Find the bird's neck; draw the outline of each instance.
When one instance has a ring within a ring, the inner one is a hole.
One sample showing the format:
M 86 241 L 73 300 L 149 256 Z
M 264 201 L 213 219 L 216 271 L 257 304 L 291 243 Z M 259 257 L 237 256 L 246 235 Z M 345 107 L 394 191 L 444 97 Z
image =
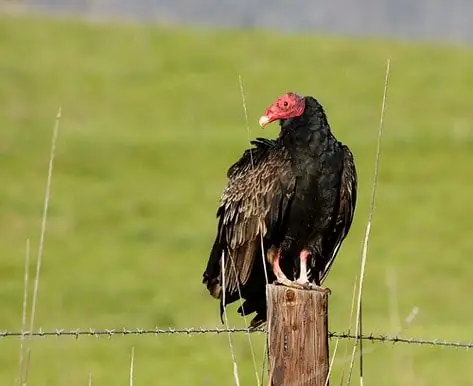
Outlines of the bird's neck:
M 305 113 L 302 116 L 282 121 L 280 137 L 284 145 L 293 159 L 305 158 L 309 157 L 316 158 L 322 153 L 330 149 L 336 141 L 332 133 L 324 111 L 320 105 L 316 106 L 307 105 Z

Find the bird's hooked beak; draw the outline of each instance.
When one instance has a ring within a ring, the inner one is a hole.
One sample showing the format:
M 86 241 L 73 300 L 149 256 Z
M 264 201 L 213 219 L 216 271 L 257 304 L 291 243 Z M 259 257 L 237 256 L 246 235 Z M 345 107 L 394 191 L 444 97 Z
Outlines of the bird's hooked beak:
M 260 127 L 264 128 L 265 126 L 271 122 L 271 120 L 268 116 L 264 115 L 259 118 L 259 123 Z
M 259 123 L 260 127 L 264 128 L 266 126 L 270 123 L 280 118 L 279 114 L 277 110 L 277 105 L 272 104 L 259 119 Z

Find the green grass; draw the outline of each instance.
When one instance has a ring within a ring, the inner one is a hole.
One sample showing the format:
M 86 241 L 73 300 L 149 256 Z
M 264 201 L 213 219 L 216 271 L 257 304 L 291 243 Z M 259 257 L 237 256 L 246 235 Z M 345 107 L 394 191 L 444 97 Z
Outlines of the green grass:
M 421 312 L 404 335 L 472 340 L 473 305 L 469 298 L 473 274 L 471 224 L 471 166 L 473 162 L 473 52 L 466 49 L 404 44 L 389 41 L 279 35 L 274 33 L 160 29 L 152 27 L 88 25 L 72 21 L 50 21 L 37 18 L 10 18 L 0 17 L 0 329 L 20 330 L 25 244 L 30 237 L 35 262 L 52 130 L 58 105 L 63 107 L 35 327 L 50 328 L 191 327 L 219 325 L 218 306 L 201 285 L 201 276 L 215 232 L 215 210 L 229 164 L 239 156 L 248 141 L 237 76 L 243 75 L 248 104 L 251 136 L 276 136 L 277 125 L 260 130 L 256 121 L 270 102 L 288 89 L 316 96 L 325 105 L 335 135 L 353 149 L 359 170 L 359 202 L 353 227 L 326 284 L 333 289 L 330 304 L 330 330 L 347 330 L 353 283 L 359 271 L 360 248 L 367 216 L 386 59 L 392 57 L 392 69 L 385 123 L 379 187 L 364 288 L 364 331 L 394 333 L 387 272 L 395 270 L 400 318 L 404 319 L 415 305 Z M 86 385 L 91 371 L 96 385 L 127 385 L 130 350 L 135 345 L 135 385 L 232 385 L 233 379 L 227 336 L 118 337 L 113 339 L 35 339 L 31 346 L 30 385 Z M 461 350 L 411 346 L 367 345 L 365 385 L 439 385 L 472 383 L 471 354 Z M 17 373 L 19 342 L 14 339 L 0 340 L 0 384 L 12 384 Z M 245 336 L 234 336 L 242 386 L 255 384 L 248 342 Z M 335 385 L 340 377 L 345 342 L 341 344 L 333 375 Z M 252 336 L 259 362 L 262 354 L 262 336 Z M 232 306 L 229 311 L 231 325 L 243 325 Z

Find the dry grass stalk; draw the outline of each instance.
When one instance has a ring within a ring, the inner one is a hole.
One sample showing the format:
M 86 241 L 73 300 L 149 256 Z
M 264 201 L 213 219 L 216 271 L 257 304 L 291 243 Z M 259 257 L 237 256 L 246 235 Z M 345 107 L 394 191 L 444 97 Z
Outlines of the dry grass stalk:
M 246 98 L 244 90 L 243 80 L 241 74 L 238 75 L 239 81 L 239 85 L 242 102 L 242 105 L 244 113 L 247 132 L 248 142 L 250 142 L 250 131 Z M 256 358 L 254 348 L 250 334 L 251 333 L 247 333 L 252 359 L 257 385 L 260 386 L 262 381 L 258 375 L 258 371 L 256 363 Z M 266 270 L 266 261 L 264 256 L 263 239 L 262 233 L 260 239 L 262 255 L 266 284 L 269 284 L 269 282 Z M 240 297 L 240 304 L 242 307 L 243 301 L 241 295 L 241 291 L 238 283 L 238 289 Z M 250 156 L 252 167 L 254 169 L 254 162 L 252 152 L 250 152 Z M 243 314 L 245 326 L 248 326 L 247 318 Z M 262 368 L 264 368 L 264 363 L 265 359 L 263 355 L 262 362 Z M 260 229 L 262 229 L 261 223 L 259 223 Z M 261 379 L 264 377 L 262 373 Z
M 331 361 L 330 362 L 328 371 L 327 378 L 325 382 L 325 386 L 327 386 L 329 382 L 330 377 L 333 366 L 337 351 L 340 339 L 341 338 L 337 338 L 335 345 L 335 346 Z
M 236 361 L 235 353 L 232 340 L 231 333 L 227 332 L 228 339 L 231 356 L 231 358 L 233 365 L 233 372 L 236 386 L 240 386 L 239 376 L 238 371 L 238 365 Z M 222 252 L 221 266 L 222 278 L 222 300 L 225 305 L 226 284 L 225 277 L 225 254 L 226 253 Z M 224 306 L 223 311 L 225 326 L 227 329 L 229 328 L 227 312 L 226 308 Z
M 129 385 L 132 386 L 133 386 L 134 380 L 134 345 L 131 349 L 130 369 L 129 381 Z
M 59 124 L 62 113 L 61 107 L 59 107 L 57 112 L 55 124 L 53 130 L 47 178 L 42 218 L 41 224 L 40 239 L 37 258 L 34 285 L 33 298 L 30 319 L 30 338 L 33 331 L 37 305 L 39 286 L 40 275 L 44 248 L 44 243 L 47 225 L 47 221 L 48 211 L 51 193 L 51 187 L 55 154 L 57 138 L 59 129 Z M 26 363 L 22 377 L 23 381 L 23 385 L 27 386 L 27 376 L 30 360 L 30 352 L 29 350 L 28 360 Z
M 351 331 L 355 303 L 358 278 L 359 277 L 355 276 L 354 284 L 353 288 L 352 297 L 351 307 L 349 320 L 348 329 L 348 333 L 352 332 Z M 347 339 L 345 346 L 345 350 L 343 358 L 344 356 L 345 358 L 348 354 L 348 347 L 350 343 Z M 345 372 L 345 367 L 342 371 L 340 382 L 340 385 L 343 385 L 343 383 Z
M 28 285 L 29 277 L 28 270 L 29 272 L 30 250 L 30 242 L 29 237 L 26 241 L 25 266 L 24 273 L 24 291 L 23 295 L 22 316 L 22 320 L 21 329 L 23 333 L 26 327 L 26 321 L 27 315 L 26 308 L 27 310 L 28 290 Z M 22 335 L 20 339 L 19 367 L 19 373 L 17 383 L 21 385 L 24 383 L 23 375 L 24 361 L 24 335 Z
M 381 110 L 380 121 L 378 133 L 373 182 L 372 192 L 370 205 L 370 209 L 366 226 L 363 246 L 359 281 L 357 309 L 356 328 L 356 332 L 357 336 L 361 336 L 362 332 L 362 318 L 361 314 L 362 310 L 362 291 L 367 258 L 368 245 L 375 206 L 375 201 L 378 183 L 380 156 L 380 148 L 383 129 L 384 117 L 387 97 L 387 93 L 390 71 L 390 58 L 387 61 L 383 96 Z M 347 384 L 349 384 L 351 379 L 351 375 L 355 358 L 356 349 L 359 343 L 360 347 L 360 385 L 363 386 L 363 367 L 362 344 L 361 339 L 356 339 L 353 349 L 349 375 L 348 377 Z

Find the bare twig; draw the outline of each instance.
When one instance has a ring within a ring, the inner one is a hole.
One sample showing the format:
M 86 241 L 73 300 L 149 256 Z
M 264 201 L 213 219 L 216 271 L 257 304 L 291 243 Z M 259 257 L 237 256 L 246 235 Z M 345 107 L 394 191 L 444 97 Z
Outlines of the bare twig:
M 88 386 L 92 386 L 92 382 L 93 378 L 92 372 L 89 373 Z
M 25 262 L 24 279 L 24 289 L 22 309 L 22 322 L 21 324 L 23 331 L 26 327 L 26 314 L 28 295 L 28 280 L 29 276 L 28 274 L 29 270 L 30 252 L 30 241 L 27 237 L 26 244 Z M 19 373 L 18 382 L 20 385 L 23 384 L 25 378 L 24 377 L 24 336 L 22 336 L 20 342 L 19 365 Z
M 373 183 L 369 214 L 366 226 L 363 247 L 358 292 L 358 296 L 356 332 L 358 336 L 362 336 L 362 292 L 367 256 L 369 238 L 370 234 L 373 215 L 375 207 L 375 202 L 379 172 L 380 152 L 380 148 L 383 129 L 384 118 L 390 69 L 390 59 L 387 60 L 384 88 L 381 110 L 379 129 L 378 131 L 377 146 L 375 161 Z M 348 378 L 347 384 L 350 383 L 357 345 L 360 344 L 360 353 L 362 353 L 361 340 L 357 339 L 355 342 L 352 354 L 352 360 L 350 366 L 350 372 Z M 363 357 L 360 355 L 360 385 L 363 386 Z

